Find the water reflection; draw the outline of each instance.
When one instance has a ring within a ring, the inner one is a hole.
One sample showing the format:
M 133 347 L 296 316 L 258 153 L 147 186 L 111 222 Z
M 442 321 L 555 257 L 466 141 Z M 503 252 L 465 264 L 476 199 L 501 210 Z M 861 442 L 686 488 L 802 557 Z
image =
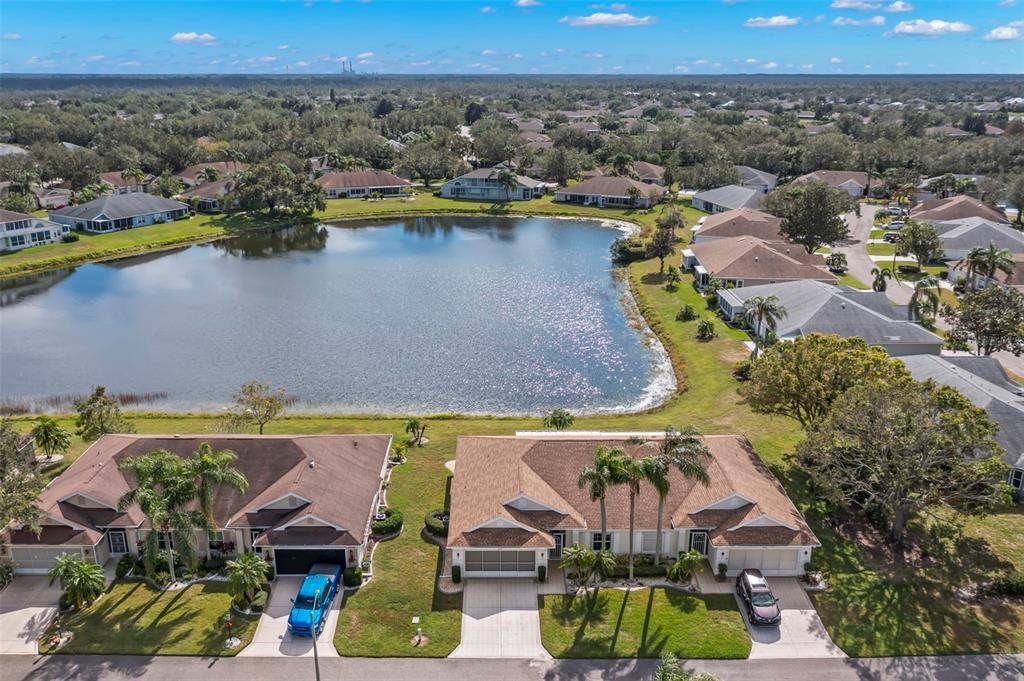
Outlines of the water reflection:
M 328 229 L 321 224 L 301 224 L 297 225 L 256 232 L 213 242 L 214 248 L 229 255 L 245 258 L 263 258 L 276 256 L 292 252 L 314 252 L 324 249 L 328 240 Z
M 0 307 L 14 305 L 32 296 L 40 294 L 68 277 L 74 272 L 76 268 L 64 268 L 39 274 L 23 276 L 5 280 L 0 280 Z

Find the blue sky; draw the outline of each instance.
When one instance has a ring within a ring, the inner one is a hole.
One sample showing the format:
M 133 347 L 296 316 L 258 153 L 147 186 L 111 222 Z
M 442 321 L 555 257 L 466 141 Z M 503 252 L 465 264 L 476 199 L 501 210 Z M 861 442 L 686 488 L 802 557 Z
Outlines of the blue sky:
M 400 73 L 675 73 L 679 74 L 758 73 L 882 74 L 887 73 L 1024 73 L 1024 0 L 688 0 L 606 3 L 539 0 L 292 0 L 197 2 L 3 0 L 0 29 L 0 72 L 39 73 L 336 73 L 345 59 L 361 72 Z

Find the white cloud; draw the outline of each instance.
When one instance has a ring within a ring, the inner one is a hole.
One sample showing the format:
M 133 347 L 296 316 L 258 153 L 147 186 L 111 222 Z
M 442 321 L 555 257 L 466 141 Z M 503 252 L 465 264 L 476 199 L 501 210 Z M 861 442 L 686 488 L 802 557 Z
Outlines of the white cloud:
M 282 45 L 278 45 L 277 49 L 281 50 L 285 50 L 289 49 L 289 45 L 285 44 L 280 44 Z
M 895 63 L 895 66 L 900 67 L 907 67 L 911 65 L 911 62 L 907 61 L 901 61 Z
M 371 51 L 366 51 L 368 52 L 363 52 L 356 55 L 356 59 L 362 60 L 371 58 L 375 56 L 375 53 Z
M 693 62 L 693 64 L 698 65 L 705 65 L 709 63 L 709 59 L 698 59 Z
M 593 59 L 601 59 L 605 57 L 605 54 L 601 52 L 588 52 L 583 54 L 583 57 Z
M 683 65 L 677 65 L 674 67 L 674 71 L 677 72 L 681 73 L 685 73 L 689 72 L 689 68 L 687 66 Z
M 860 10 L 864 11 L 875 10 L 881 7 L 881 3 L 877 2 L 868 2 L 864 0 L 833 0 L 830 6 L 833 9 Z
M 791 17 L 784 15 L 777 15 L 769 17 L 752 17 L 747 19 L 744 23 L 744 27 L 767 28 L 778 28 L 796 25 L 800 22 L 800 17 Z
M 849 17 L 836 17 L 832 23 L 835 26 L 864 27 L 871 26 L 884 26 L 886 21 L 885 16 L 877 15 L 872 17 L 864 19 L 856 19 Z
M 482 13 L 487 14 L 495 12 L 494 8 L 490 6 L 482 6 L 479 11 Z
M 515 0 L 515 7 L 529 7 L 538 6 L 543 4 L 537 0 Z
M 606 26 L 625 27 L 650 25 L 657 22 L 657 17 L 651 16 L 635 16 L 629 13 L 613 13 L 597 12 L 587 16 L 563 17 L 558 22 L 566 23 L 572 26 L 588 27 L 595 26 Z
M 866 64 L 862 67 L 866 70 L 870 70 L 873 68 L 872 65 L 868 64 Z
M 762 68 L 768 70 L 777 69 L 778 65 L 775 61 L 770 61 L 762 65 Z
M 815 68 L 813 63 L 802 64 L 801 67 L 803 69 L 807 69 L 807 70 Z
M 754 58 L 747 58 L 744 63 L 750 64 L 754 64 L 759 63 L 759 60 Z
M 101 54 L 95 55 L 90 55 L 83 60 L 88 63 L 93 63 L 105 60 L 107 57 Z
M 1018 0 L 1000 0 L 999 4 L 998 2 L 999 7 L 1008 8 L 1016 6 Z
M 830 63 L 833 64 L 838 64 L 842 62 L 842 59 L 838 57 L 831 57 L 830 59 Z
M 513 53 L 509 56 L 513 59 L 519 59 L 524 58 L 522 54 L 518 52 L 514 53 Z
M 300 62 L 296 62 L 295 66 L 302 68 L 305 68 L 310 66 L 310 62 L 308 61 L 298 61 Z
M 0 40 L 7 41 L 17 41 L 22 39 L 22 34 L 15 32 L 7 32 L 0 35 Z
M 912 4 L 903 0 L 897 0 L 886 7 L 885 11 L 890 13 L 909 12 L 914 10 L 916 8 Z
M 260 63 L 271 63 L 277 61 L 278 58 L 275 56 L 263 56 L 256 58 L 256 61 Z
M 1024 21 L 1015 21 L 1003 26 L 997 27 L 984 36 L 983 40 L 990 41 L 998 41 L 1017 40 L 1024 38 L 1024 34 L 1021 30 L 1024 26 Z
M 624 3 L 613 3 L 608 6 L 614 11 L 621 12 L 626 10 L 628 7 L 628 5 Z
M 496 50 L 490 49 L 485 49 L 480 52 L 481 56 L 494 56 L 498 54 Z
M 423 61 L 410 62 L 409 66 L 416 67 L 428 66 L 432 64 L 431 60 L 426 60 Z
M 174 43 L 183 44 L 196 44 L 212 46 L 217 44 L 217 38 L 213 35 L 209 33 L 185 32 L 177 32 L 171 36 L 170 41 Z
M 141 61 L 133 60 L 121 62 L 116 65 L 119 67 L 140 67 L 143 65 Z
M 33 55 L 24 63 L 29 66 L 48 67 L 56 66 L 56 62 L 52 59 L 41 59 L 40 57 Z
M 912 35 L 935 36 L 951 33 L 964 33 L 973 30 L 972 26 L 966 23 L 958 21 L 948 21 L 936 19 L 930 20 L 917 19 L 909 21 L 903 21 L 894 26 L 893 33 L 897 35 Z

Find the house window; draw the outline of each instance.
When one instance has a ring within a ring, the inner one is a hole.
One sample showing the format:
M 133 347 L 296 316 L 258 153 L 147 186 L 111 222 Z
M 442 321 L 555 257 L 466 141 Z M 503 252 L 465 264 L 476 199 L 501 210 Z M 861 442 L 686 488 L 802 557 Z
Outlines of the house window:
M 600 532 L 592 533 L 592 550 L 611 550 L 611 533 L 607 533 L 603 535 L 603 542 L 602 540 L 602 536 Z
M 174 547 L 173 533 L 158 532 L 158 550 L 167 550 L 167 540 L 170 539 L 170 547 L 173 551 Z
M 260 535 L 264 533 L 267 528 L 250 528 L 249 533 L 250 545 L 252 545 L 255 551 L 261 550 L 255 546 L 255 542 Z
M 1010 485 L 1017 490 L 1024 490 L 1024 470 L 1020 469 L 1013 469 L 1010 476 Z
M 24 235 L 14 235 L 9 237 L 8 236 L 9 244 L 12 247 L 24 246 L 26 242 Z
M 656 544 L 657 532 L 641 532 L 641 553 L 654 553 L 656 550 Z

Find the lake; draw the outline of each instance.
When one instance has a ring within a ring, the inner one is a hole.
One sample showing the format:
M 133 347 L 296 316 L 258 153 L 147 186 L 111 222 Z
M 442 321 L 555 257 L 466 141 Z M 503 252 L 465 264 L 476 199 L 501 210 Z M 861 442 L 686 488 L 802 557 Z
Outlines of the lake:
M 85 392 L 100 383 L 113 392 L 161 394 L 145 407 L 172 410 L 214 410 L 224 408 L 239 385 L 250 380 L 268 381 L 300 399 L 293 410 L 356 413 L 441 413 L 536 414 L 560 406 L 577 413 L 638 410 L 660 403 L 675 387 L 665 351 L 639 321 L 626 285 L 612 271 L 608 247 L 621 232 L 595 221 L 543 218 L 419 217 L 327 225 L 306 225 L 10 281 L 0 284 L 0 392 L 7 403 Z

